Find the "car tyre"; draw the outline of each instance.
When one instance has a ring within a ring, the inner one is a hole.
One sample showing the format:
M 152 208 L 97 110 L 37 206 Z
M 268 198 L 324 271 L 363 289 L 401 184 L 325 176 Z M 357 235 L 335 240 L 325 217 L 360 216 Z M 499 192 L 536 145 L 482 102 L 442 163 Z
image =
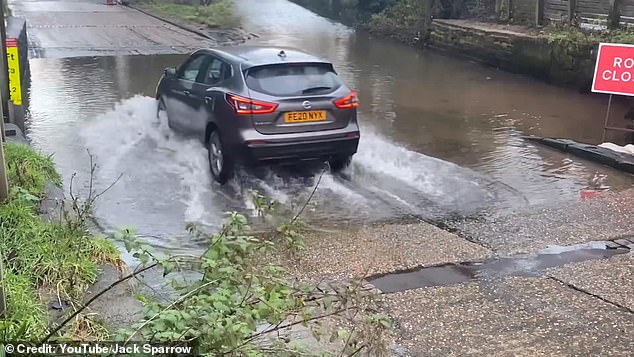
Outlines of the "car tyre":
M 160 98 L 159 101 L 157 109 L 157 118 L 160 123 L 161 118 L 161 114 L 164 113 L 164 118 L 166 119 L 168 127 L 173 130 L 173 128 L 171 124 L 167 110 L 167 107 L 163 98 Z
M 330 168 L 331 172 L 339 172 L 343 170 L 349 166 L 352 160 L 352 155 L 342 157 L 334 158 L 328 161 Z
M 225 184 L 230 179 L 233 174 L 233 159 L 225 149 L 218 129 L 211 132 L 208 141 L 208 156 L 211 173 L 214 179 L 221 184 Z

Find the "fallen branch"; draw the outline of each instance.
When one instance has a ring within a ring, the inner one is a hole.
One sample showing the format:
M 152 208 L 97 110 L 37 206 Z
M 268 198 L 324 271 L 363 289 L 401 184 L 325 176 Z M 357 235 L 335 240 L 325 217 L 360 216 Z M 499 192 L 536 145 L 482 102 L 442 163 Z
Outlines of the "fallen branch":
M 40 343 L 41 344 L 46 342 L 72 320 L 72 319 L 83 311 L 92 303 L 100 297 L 118 285 L 128 280 L 133 277 L 157 266 L 158 262 L 150 265 L 132 273 L 114 282 L 109 286 L 91 298 L 86 303 L 67 318 L 48 334 Z
M 319 186 L 321 181 L 324 174 L 328 168 L 328 165 L 325 165 L 321 172 L 315 185 L 312 191 L 302 207 L 301 208 L 293 218 L 290 222 L 290 224 L 293 224 L 303 213 L 315 194 Z

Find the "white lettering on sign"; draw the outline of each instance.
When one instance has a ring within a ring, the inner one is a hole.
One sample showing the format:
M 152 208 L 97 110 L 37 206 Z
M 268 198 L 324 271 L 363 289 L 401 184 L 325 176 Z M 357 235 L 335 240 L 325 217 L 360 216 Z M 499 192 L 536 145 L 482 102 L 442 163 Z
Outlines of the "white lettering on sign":
M 630 69 L 634 68 L 634 58 L 628 58 L 624 59 L 620 57 L 615 57 L 614 59 L 614 63 L 613 67 L 618 68 L 625 68 Z
M 614 60 L 614 67 L 617 68 L 621 68 L 622 63 L 623 61 L 623 59 L 619 57 L 615 57 Z
M 619 74 L 619 72 L 615 70 L 606 70 L 602 72 L 602 78 L 604 81 L 625 82 L 629 82 L 633 80 L 633 74 L 630 72 L 623 72 Z

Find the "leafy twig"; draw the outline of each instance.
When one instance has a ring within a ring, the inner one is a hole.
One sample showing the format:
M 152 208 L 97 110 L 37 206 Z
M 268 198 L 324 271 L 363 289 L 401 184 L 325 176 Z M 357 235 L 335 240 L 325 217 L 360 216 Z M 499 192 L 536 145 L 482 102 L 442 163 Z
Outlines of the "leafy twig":
M 264 330 L 249 337 L 240 345 L 235 347 L 228 351 L 223 353 L 223 355 L 227 355 L 246 345 L 259 337 L 271 332 L 278 331 L 286 328 L 313 321 L 340 314 L 341 313 L 353 309 L 358 309 L 358 307 L 349 307 L 351 308 L 341 309 L 330 313 L 317 316 L 307 319 L 303 319 L 300 321 L 290 323 L 283 325 L 279 324 L 270 329 Z
M 181 303 L 192 295 L 208 286 L 217 282 L 217 280 L 213 280 L 202 285 L 182 296 L 169 305 L 164 308 L 142 324 L 137 328 L 135 332 L 131 334 L 125 342 L 125 344 L 129 343 L 134 336 L 151 322 L 160 316 L 164 312 L 170 309 L 176 305 Z

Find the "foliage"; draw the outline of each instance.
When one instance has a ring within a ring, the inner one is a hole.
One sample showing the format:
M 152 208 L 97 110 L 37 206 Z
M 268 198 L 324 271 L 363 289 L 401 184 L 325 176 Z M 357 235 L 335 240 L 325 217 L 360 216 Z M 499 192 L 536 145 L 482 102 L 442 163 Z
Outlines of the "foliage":
M 336 355 L 353 355 L 364 349 L 374 352 L 375 357 L 387 353 L 382 332 L 390 324 L 378 315 L 362 318 L 362 312 L 371 305 L 375 296 L 363 293 L 358 282 L 338 291 L 324 287 L 292 283 L 282 268 L 271 263 L 267 258 L 276 247 L 275 242 L 280 234 L 287 247 L 299 246 L 302 235 L 295 224 L 296 218 L 278 230 L 272 240 L 259 239 L 249 234 L 247 217 L 233 212 L 221 232 L 208 236 L 193 226 L 188 227 L 191 234 L 208 242 L 208 249 L 198 258 L 170 257 L 159 259 L 137 240 L 132 230 L 124 230 L 117 236 L 144 266 L 159 264 L 165 277 L 178 270 L 193 269 L 200 273 L 200 279 L 185 284 L 172 279 L 171 284 L 179 296 L 171 303 L 158 302 L 147 296 L 140 299 L 145 305 L 144 319 L 129 329 L 120 332 L 118 338 L 125 341 L 140 340 L 194 346 L 198 354 L 210 356 L 224 355 L 247 356 L 318 354 L 306 349 L 284 331 L 294 326 L 304 325 L 318 339 L 322 339 L 327 330 L 320 321 L 328 318 L 337 319 L 354 328 L 343 328 L 330 335 L 331 341 L 342 349 Z M 271 207 L 270 203 L 258 195 L 261 206 Z
M 98 264 L 110 263 L 120 267 L 122 262 L 115 246 L 102 239 L 93 239 L 85 224 L 78 224 L 70 215 L 66 215 L 67 220 L 58 222 L 44 222 L 37 214 L 38 204 L 47 182 L 52 180 L 59 184 L 61 180 L 56 172 L 50 159 L 42 156 L 25 146 L 7 145 L 7 164 L 10 173 L 11 199 L 0 206 L 0 250 L 5 267 L 8 310 L 8 318 L 2 322 L 0 334 L 7 338 L 37 339 L 47 330 L 47 316 L 38 296 L 38 290 L 50 291 L 61 300 L 77 301 L 81 298 L 86 288 L 96 280 L 98 273 Z
M 27 340 L 33 336 L 40 336 L 46 331 L 47 325 L 47 317 L 46 312 L 37 297 L 37 293 L 30 279 L 26 276 L 7 271 L 5 273 L 3 283 L 6 289 L 5 291 L 8 297 L 6 317 L 0 321 L 0 341 L 15 340 Z
M 561 24 L 555 24 L 547 27 L 541 36 L 546 39 L 548 43 L 557 45 L 565 48 L 576 49 L 580 49 L 595 46 L 602 42 L 623 43 L 629 44 L 634 43 L 634 29 L 627 28 L 612 30 L 607 29 L 603 30 L 597 30 L 593 31 L 583 30 L 576 24 L 569 24 L 563 23 Z
M 372 13 L 374 14 L 379 13 L 391 7 L 400 2 L 400 0 L 357 0 L 358 8 L 363 12 Z
M 409 33 L 420 29 L 423 23 L 425 15 L 424 1 L 412 0 L 402 0 L 378 14 L 373 15 L 369 24 L 370 30 L 387 34 L 391 34 L 400 32 Z
M 9 181 L 13 187 L 19 187 L 38 197 L 42 197 L 45 191 L 46 185 L 50 182 L 56 185 L 61 185 L 61 178 L 56 171 L 52 158 L 50 156 L 46 157 L 39 154 L 30 147 L 26 145 L 16 144 L 5 144 L 4 147 L 7 166 L 7 176 Z
M 207 6 L 202 6 L 159 1 L 146 3 L 141 6 L 161 16 L 199 23 L 215 28 L 229 28 L 237 26 L 239 21 L 233 11 L 233 4 L 231 0 L 221 0 L 213 2 Z
M 269 199 L 255 190 L 250 191 L 251 198 L 255 208 L 258 217 L 264 217 L 268 214 L 273 213 L 277 211 L 281 208 L 278 202 Z

